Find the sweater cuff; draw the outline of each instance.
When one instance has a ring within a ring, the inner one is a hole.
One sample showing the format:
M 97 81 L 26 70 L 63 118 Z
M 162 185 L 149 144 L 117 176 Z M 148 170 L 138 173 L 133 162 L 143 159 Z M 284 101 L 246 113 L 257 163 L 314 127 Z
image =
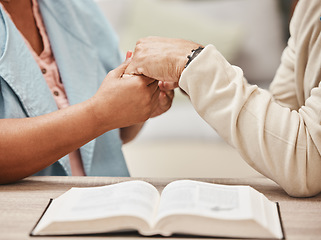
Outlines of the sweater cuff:
M 207 45 L 201 52 L 183 71 L 179 80 L 179 87 L 183 89 L 187 94 L 189 94 L 188 83 L 188 79 L 190 79 L 190 77 L 194 75 L 198 75 L 198 70 L 201 68 L 203 68 L 205 63 L 208 62 L 208 58 L 210 58 L 214 51 L 218 51 L 217 50 L 214 46 L 210 44 L 211 45 Z M 199 76 L 194 76 L 197 78 L 199 78 Z

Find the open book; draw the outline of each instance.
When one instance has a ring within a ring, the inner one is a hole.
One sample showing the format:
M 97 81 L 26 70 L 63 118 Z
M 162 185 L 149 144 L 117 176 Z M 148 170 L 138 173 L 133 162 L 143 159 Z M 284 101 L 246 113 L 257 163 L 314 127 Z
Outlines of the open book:
M 169 236 L 175 233 L 180 234 L 188 234 L 202 236 L 213 236 L 245 238 L 268 238 L 283 239 L 283 234 L 277 204 L 269 200 L 262 194 L 248 186 L 235 186 L 221 185 L 189 180 L 178 180 L 170 183 L 163 190 L 161 195 L 153 185 L 143 181 L 129 181 L 100 187 L 78 188 L 73 188 L 52 201 L 40 220 L 32 231 L 30 235 L 69 235 L 90 234 L 136 230 L 141 234 L 146 236 L 159 234 L 165 236 Z

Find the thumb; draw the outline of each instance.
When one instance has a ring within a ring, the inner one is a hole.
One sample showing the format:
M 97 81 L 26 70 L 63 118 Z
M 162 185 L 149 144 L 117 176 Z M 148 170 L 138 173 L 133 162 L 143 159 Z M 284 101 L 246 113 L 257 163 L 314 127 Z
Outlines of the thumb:
M 131 62 L 131 60 L 130 63 L 129 62 L 128 66 L 125 71 L 125 74 L 134 75 L 144 75 L 141 67 L 140 67 L 136 65 L 136 61 L 135 60 Z M 130 60 L 133 59 L 134 58 L 130 58 Z
M 126 59 L 123 63 L 116 68 L 110 72 L 114 77 L 118 77 L 118 78 L 122 77 L 122 76 L 125 72 L 125 71 L 128 66 L 130 62 L 130 59 Z

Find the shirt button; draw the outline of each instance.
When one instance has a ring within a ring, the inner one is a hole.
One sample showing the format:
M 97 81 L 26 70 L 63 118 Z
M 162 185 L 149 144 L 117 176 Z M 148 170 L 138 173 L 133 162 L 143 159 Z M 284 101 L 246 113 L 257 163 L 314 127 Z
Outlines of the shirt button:
M 58 97 L 59 93 L 58 91 L 54 91 L 53 93 L 56 97 L 57 95 Z
M 46 74 L 47 72 L 48 71 L 44 68 L 40 70 L 43 72 L 41 73 Z

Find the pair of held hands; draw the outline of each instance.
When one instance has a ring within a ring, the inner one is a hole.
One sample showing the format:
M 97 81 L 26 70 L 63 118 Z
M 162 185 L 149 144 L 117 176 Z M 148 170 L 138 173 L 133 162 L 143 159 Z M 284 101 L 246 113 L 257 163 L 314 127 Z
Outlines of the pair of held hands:
M 180 39 L 171 39 L 155 37 L 148 37 L 138 41 L 135 48 L 134 54 L 131 58 L 131 54 L 127 55 L 126 61 L 117 68 L 108 73 L 96 95 L 103 107 L 107 104 L 118 115 L 117 120 L 121 127 L 128 126 L 145 121 L 151 117 L 155 117 L 167 111 L 171 106 L 174 96 L 174 90 L 178 85 L 179 79 L 187 61 L 187 57 L 191 52 L 191 50 L 199 47 L 200 45 L 192 42 Z

